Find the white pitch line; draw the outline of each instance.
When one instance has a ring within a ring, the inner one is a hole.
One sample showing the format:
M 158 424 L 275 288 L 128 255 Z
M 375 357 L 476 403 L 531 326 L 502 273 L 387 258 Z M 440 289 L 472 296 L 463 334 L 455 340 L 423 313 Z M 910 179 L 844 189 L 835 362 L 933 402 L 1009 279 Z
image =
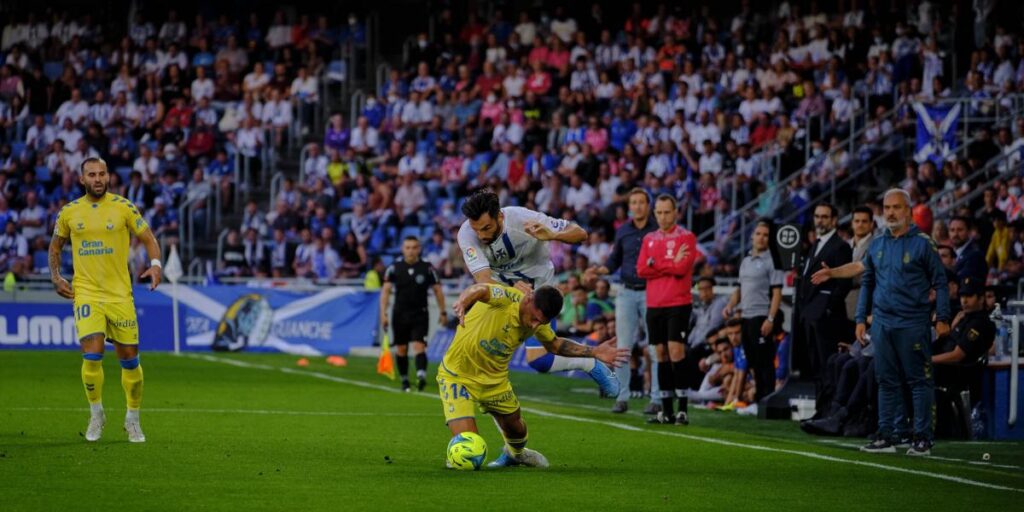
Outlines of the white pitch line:
M 787 454 L 829 462 L 843 463 L 894 472 L 926 477 L 965 485 L 997 490 L 1024 493 L 1023 489 L 993 484 L 946 474 L 887 465 L 879 463 L 848 459 L 811 452 L 789 449 L 777 448 L 681 433 L 648 429 L 617 422 L 565 415 L 532 408 L 523 407 L 525 411 L 542 416 L 576 422 L 602 425 L 621 430 L 647 433 L 685 439 L 705 443 L 766 452 Z M 394 393 L 406 394 L 396 388 L 314 372 L 297 370 L 285 367 L 273 367 L 206 355 L 197 355 L 187 354 L 186 357 L 250 368 L 275 370 L 291 374 L 306 375 L 326 380 Z M 417 396 L 438 399 L 437 395 L 415 394 L 409 396 Z
M 242 414 L 265 415 L 308 416 L 367 417 L 383 416 L 388 417 L 436 417 L 436 414 L 416 413 L 386 413 L 339 411 L 303 411 L 281 410 L 235 409 L 172 408 L 143 408 L 144 413 L 177 413 L 200 414 Z M 2 409 L 10 411 L 43 412 L 88 412 L 89 408 L 78 408 L 70 407 L 64 408 L 40 407 L 30 408 L 25 406 Z

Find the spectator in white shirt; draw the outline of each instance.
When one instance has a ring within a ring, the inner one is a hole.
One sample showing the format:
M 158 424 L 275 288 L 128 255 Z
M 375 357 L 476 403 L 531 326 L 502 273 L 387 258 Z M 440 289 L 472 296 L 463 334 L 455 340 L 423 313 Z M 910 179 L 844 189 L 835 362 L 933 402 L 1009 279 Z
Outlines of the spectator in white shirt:
M 358 116 L 356 128 L 351 131 L 350 146 L 357 154 L 365 155 L 373 151 L 378 146 L 378 133 L 376 129 L 369 125 L 368 120 L 365 116 Z
M 25 196 L 26 206 L 18 213 L 18 223 L 25 238 L 30 241 L 41 235 L 45 235 L 47 230 L 46 220 L 47 214 L 46 209 L 41 206 L 38 202 L 38 198 L 35 191 L 28 191 Z
M 148 144 L 141 144 L 139 148 L 139 155 L 135 160 L 132 167 L 133 171 L 140 173 L 144 183 L 152 184 L 159 170 L 159 161 L 153 154 Z
M 68 119 L 72 121 L 72 123 L 76 125 L 82 122 L 89 114 L 89 103 L 82 99 L 80 90 L 76 88 L 72 90 L 71 98 L 60 105 L 55 114 L 56 118 L 63 124 L 63 120 Z
M 82 138 L 82 134 L 74 125 L 71 118 L 63 118 L 63 127 L 61 131 L 57 133 L 57 138 L 63 142 L 65 148 L 73 148 L 77 147 L 78 140 Z
M 268 45 L 272 50 L 277 50 L 292 43 L 291 34 L 291 26 L 286 23 L 283 11 L 279 10 L 275 13 L 273 23 L 269 29 L 265 38 Z
M 723 160 L 722 155 L 714 150 L 714 143 L 710 140 L 705 139 L 703 142 L 703 152 L 699 160 L 699 168 L 701 173 L 710 173 L 716 177 L 722 172 Z
M 414 224 L 416 224 L 417 212 L 427 204 L 427 197 L 423 188 L 416 180 L 416 175 L 410 172 L 400 176 L 401 184 L 396 191 L 394 199 L 395 209 L 398 216 L 398 220 L 403 225 L 410 221 Z
M 243 93 L 252 93 L 256 99 L 261 98 L 265 88 L 269 84 L 270 78 L 266 73 L 262 62 L 258 61 L 254 63 L 252 71 L 243 78 Z
M 196 76 L 191 85 L 191 92 L 193 100 L 197 102 L 204 98 L 211 99 L 213 98 L 215 87 L 213 82 L 210 78 L 206 76 L 206 69 L 201 66 L 195 69 Z
M 176 65 L 180 71 L 184 71 L 188 69 L 188 61 L 186 55 L 180 51 L 177 45 L 172 43 L 168 47 L 168 51 L 166 52 L 159 53 L 158 68 L 161 75 L 172 65 Z
M 161 27 L 158 34 L 158 38 L 165 44 L 172 43 L 179 43 L 183 42 L 187 34 L 186 28 L 184 23 L 178 20 L 177 12 L 173 9 L 168 12 L 167 21 Z
M 583 212 L 596 203 L 597 198 L 597 194 L 593 187 L 586 182 L 577 174 L 573 174 L 570 179 L 570 187 L 567 192 L 566 197 L 566 205 L 573 209 L 577 213 Z
M 431 103 L 424 100 L 422 94 L 411 90 L 409 95 L 410 99 L 403 107 L 400 118 L 403 123 L 411 127 L 424 127 L 431 122 L 433 115 L 433 108 Z
M 535 23 L 530 18 L 528 12 L 524 10 L 520 14 L 519 19 L 519 23 L 515 26 L 514 30 L 518 35 L 521 43 L 525 46 L 532 46 L 537 35 L 537 28 Z
M 244 156 L 252 158 L 258 156 L 263 144 L 263 134 L 262 130 L 258 125 L 256 119 L 250 118 L 245 120 L 243 127 L 235 133 L 234 142 L 238 152 Z
M 276 147 L 281 147 L 285 131 L 289 128 L 292 121 L 292 107 L 290 102 L 282 98 L 277 90 L 271 88 L 269 94 L 269 99 L 263 107 L 262 118 L 265 127 L 272 129 L 274 134 L 274 143 Z
M 398 166 L 398 172 L 399 176 L 404 176 L 407 174 L 412 174 L 417 177 L 422 176 L 426 171 L 426 160 L 423 155 L 416 152 L 416 146 L 414 142 L 410 141 L 405 144 L 403 156 L 399 159 Z
M 27 130 L 25 142 L 27 147 L 31 148 L 37 153 L 42 153 L 47 148 L 51 147 L 56 137 L 56 133 L 52 126 L 46 124 L 45 119 L 41 114 L 34 117 L 34 124 Z

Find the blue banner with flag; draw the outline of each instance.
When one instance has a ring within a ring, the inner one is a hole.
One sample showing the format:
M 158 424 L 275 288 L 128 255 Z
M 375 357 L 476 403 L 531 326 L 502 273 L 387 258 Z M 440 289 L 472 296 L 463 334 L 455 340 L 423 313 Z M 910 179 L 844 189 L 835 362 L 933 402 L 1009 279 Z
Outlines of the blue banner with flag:
M 962 110 L 959 103 L 952 106 L 927 106 L 919 102 L 912 105 L 917 117 L 916 146 L 914 158 L 916 162 L 921 163 L 931 160 L 936 166 L 941 168 L 943 162 L 951 156 L 956 143 L 956 134 Z
M 311 356 L 334 354 L 347 354 L 352 347 L 371 346 L 375 340 L 378 323 L 379 292 L 367 292 L 356 288 L 335 287 L 312 292 L 299 292 L 243 286 L 214 285 L 202 287 L 179 286 L 179 299 L 185 318 L 184 350 L 195 350 L 281 352 Z M 170 288 L 160 288 L 170 296 Z
M 236 351 L 281 352 L 310 356 L 333 354 L 346 355 L 352 347 L 372 346 L 377 336 L 379 300 L 379 292 L 366 292 L 361 289 L 338 287 L 305 292 L 287 291 L 255 287 L 218 285 L 202 287 L 178 285 L 180 314 L 181 349 L 187 351 Z M 0 302 L 0 348 L 25 349 L 79 349 L 71 302 L 55 296 L 52 302 Z M 140 333 L 140 346 L 145 351 L 172 351 L 173 345 L 172 286 L 163 286 L 152 292 L 145 286 L 135 286 L 134 297 Z

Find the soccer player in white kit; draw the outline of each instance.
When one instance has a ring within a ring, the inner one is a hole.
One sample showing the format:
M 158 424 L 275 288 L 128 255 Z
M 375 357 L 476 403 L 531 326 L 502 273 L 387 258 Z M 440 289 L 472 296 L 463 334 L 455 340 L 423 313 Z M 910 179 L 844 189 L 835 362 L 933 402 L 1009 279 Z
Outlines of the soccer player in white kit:
M 501 207 L 497 194 L 487 189 L 476 192 L 460 208 L 467 218 L 458 232 L 458 243 L 468 270 L 473 276 L 476 283 L 493 283 L 513 286 L 525 292 L 547 285 L 557 286 L 554 266 L 550 259 L 547 242 L 553 240 L 575 245 L 587 239 L 588 235 L 578 224 L 562 219 L 556 219 L 535 211 L 520 207 Z M 549 353 L 537 340 L 530 338 L 526 343 L 527 363 L 540 373 L 545 373 L 578 369 L 587 372 L 597 383 L 604 396 L 617 396 L 619 383 L 614 374 L 601 362 L 595 359 L 570 358 Z

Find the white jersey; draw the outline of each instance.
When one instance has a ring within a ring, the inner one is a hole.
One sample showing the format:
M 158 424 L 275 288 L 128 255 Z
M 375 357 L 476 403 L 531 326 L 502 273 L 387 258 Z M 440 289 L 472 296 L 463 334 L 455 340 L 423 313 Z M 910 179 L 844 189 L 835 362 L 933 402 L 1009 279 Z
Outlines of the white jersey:
M 473 274 L 489 267 L 495 280 L 511 285 L 518 281 L 525 281 L 535 288 L 547 285 L 557 285 L 554 275 L 554 266 L 550 258 L 547 243 L 538 239 L 525 232 L 525 224 L 530 221 L 542 223 L 555 232 L 562 232 L 572 225 L 569 221 L 550 217 L 544 214 L 520 207 L 506 207 L 501 210 L 504 215 L 503 233 L 492 243 L 486 246 L 482 243 L 473 230 L 468 220 L 463 223 L 458 234 L 458 243 L 468 270 Z

